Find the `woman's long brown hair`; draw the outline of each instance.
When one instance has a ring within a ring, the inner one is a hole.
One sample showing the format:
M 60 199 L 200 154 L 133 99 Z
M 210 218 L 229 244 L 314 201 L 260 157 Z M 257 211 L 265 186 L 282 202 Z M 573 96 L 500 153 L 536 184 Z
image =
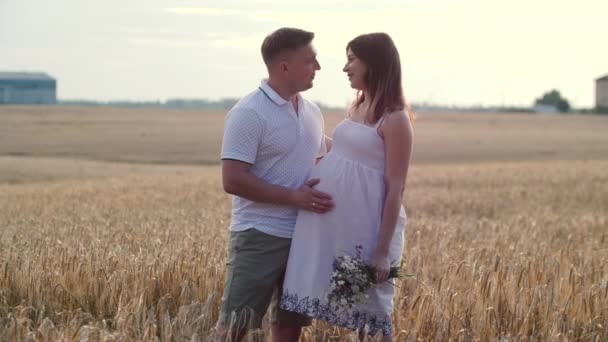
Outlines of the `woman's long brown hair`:
M 370 33 L 361 35 L 350 41 L 347 45 L 346 50 L 350 48 L 353 54 L 367 66 L 367 73 L 364 80 L 366 87 L 371 98 L 368 99 L 374 114 L 373 115 L 371 124 L 375 124 L 386 114 L 395 111 L 406 110 L 411 121 L 414 121 L 414 114 L 405 99 L 403 92 L 400 58 L 398 51 L 393 41 L 387 33 Z M 359 91 L 353 104 L 353 108 L 356 109 L 366 100 L 363 92 Z

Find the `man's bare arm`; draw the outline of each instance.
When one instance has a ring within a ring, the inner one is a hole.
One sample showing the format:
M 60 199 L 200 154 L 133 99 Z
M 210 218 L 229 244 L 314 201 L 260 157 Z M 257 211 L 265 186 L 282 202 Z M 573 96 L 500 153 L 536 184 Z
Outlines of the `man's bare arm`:
M 224 189 L 227 193 L 248 199 L 257 202 L 268 203 L 295 207 L 320 213 L 325 213 L 333 208 L 333 202 L 331 198 L 328 194 L 318 191 L 313 188 L 319 181 L 318 179 L 312 179 L 298 189 L 294 190 L 271 184 L 260 179 L 250 172 L 251 165 L 247 163 L 235 160 L 222 160 L 222 177 Z
M 333 139 L 326 135 L 325 136 L 325 142 L 327 151 L 328 153 L 331 149 L 333 144 Z

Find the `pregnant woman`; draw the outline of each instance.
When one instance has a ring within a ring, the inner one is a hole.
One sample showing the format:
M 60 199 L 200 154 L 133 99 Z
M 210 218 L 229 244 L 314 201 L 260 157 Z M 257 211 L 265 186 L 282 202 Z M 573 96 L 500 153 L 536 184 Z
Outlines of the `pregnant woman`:
M 311 211 L 300 210 L 294 232 L 281 300 L 281 308 L 362 332 L 366 331 L 371 335 L 382 334 L 382 341 L 390 341 L 392 329 L 391 317 L 395 286 L 387 281 L 391 266 L 398 266 L 403 252 L 406 217 L 402 202 L 406 178 L 410 162 L 413 135 L 411 123 L 413 115 L 406 103 L 402 89 L 400 59 L 396 46 L 388 35 L 382 32 L 358 36 L 347 44 L 347 62 L 343 70 L 348 76 L 351 87 L 358 91 L 347 117 L 334 129 L 332 149 L 313 169 L 310 178 L 320 178 L 320 182 L 315 188 L 332 196 L 336 207 L 330 212 L 322 215 Z M 329 304 L 327 300 L 334 261 L 340 255 L 357 255 L 358 251 L 366 263 L 374 267 L 377 284 L 367 291 L 368 300 L 352 307 L 341 307 Z

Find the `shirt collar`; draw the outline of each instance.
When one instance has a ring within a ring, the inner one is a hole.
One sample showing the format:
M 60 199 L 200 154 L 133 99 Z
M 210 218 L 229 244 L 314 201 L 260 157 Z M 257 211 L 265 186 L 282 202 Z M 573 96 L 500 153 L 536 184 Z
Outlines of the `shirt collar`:
M 260 86 L 260 90 L 272 101 L 277 105 L 282 106 L 289 102 L 283 98 L 273 89 L 269 86 L 266 79 L 264 79 L 263 81 L 262 79 Z

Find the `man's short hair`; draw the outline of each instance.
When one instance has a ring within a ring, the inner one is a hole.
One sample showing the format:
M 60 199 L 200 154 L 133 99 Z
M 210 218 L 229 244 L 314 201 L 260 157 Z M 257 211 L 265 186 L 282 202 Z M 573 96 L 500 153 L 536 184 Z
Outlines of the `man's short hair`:
M 281 53 L 287 51 L 292 51 L 307 45 L 314 39 L 314 34 L 315 33 L 295 28 L 289 28 L 285 27 L 277 30 L 268 35 L 264 40 L 261 47 L 262 56 L 265 64 L 269 67 L 273 60 Z

